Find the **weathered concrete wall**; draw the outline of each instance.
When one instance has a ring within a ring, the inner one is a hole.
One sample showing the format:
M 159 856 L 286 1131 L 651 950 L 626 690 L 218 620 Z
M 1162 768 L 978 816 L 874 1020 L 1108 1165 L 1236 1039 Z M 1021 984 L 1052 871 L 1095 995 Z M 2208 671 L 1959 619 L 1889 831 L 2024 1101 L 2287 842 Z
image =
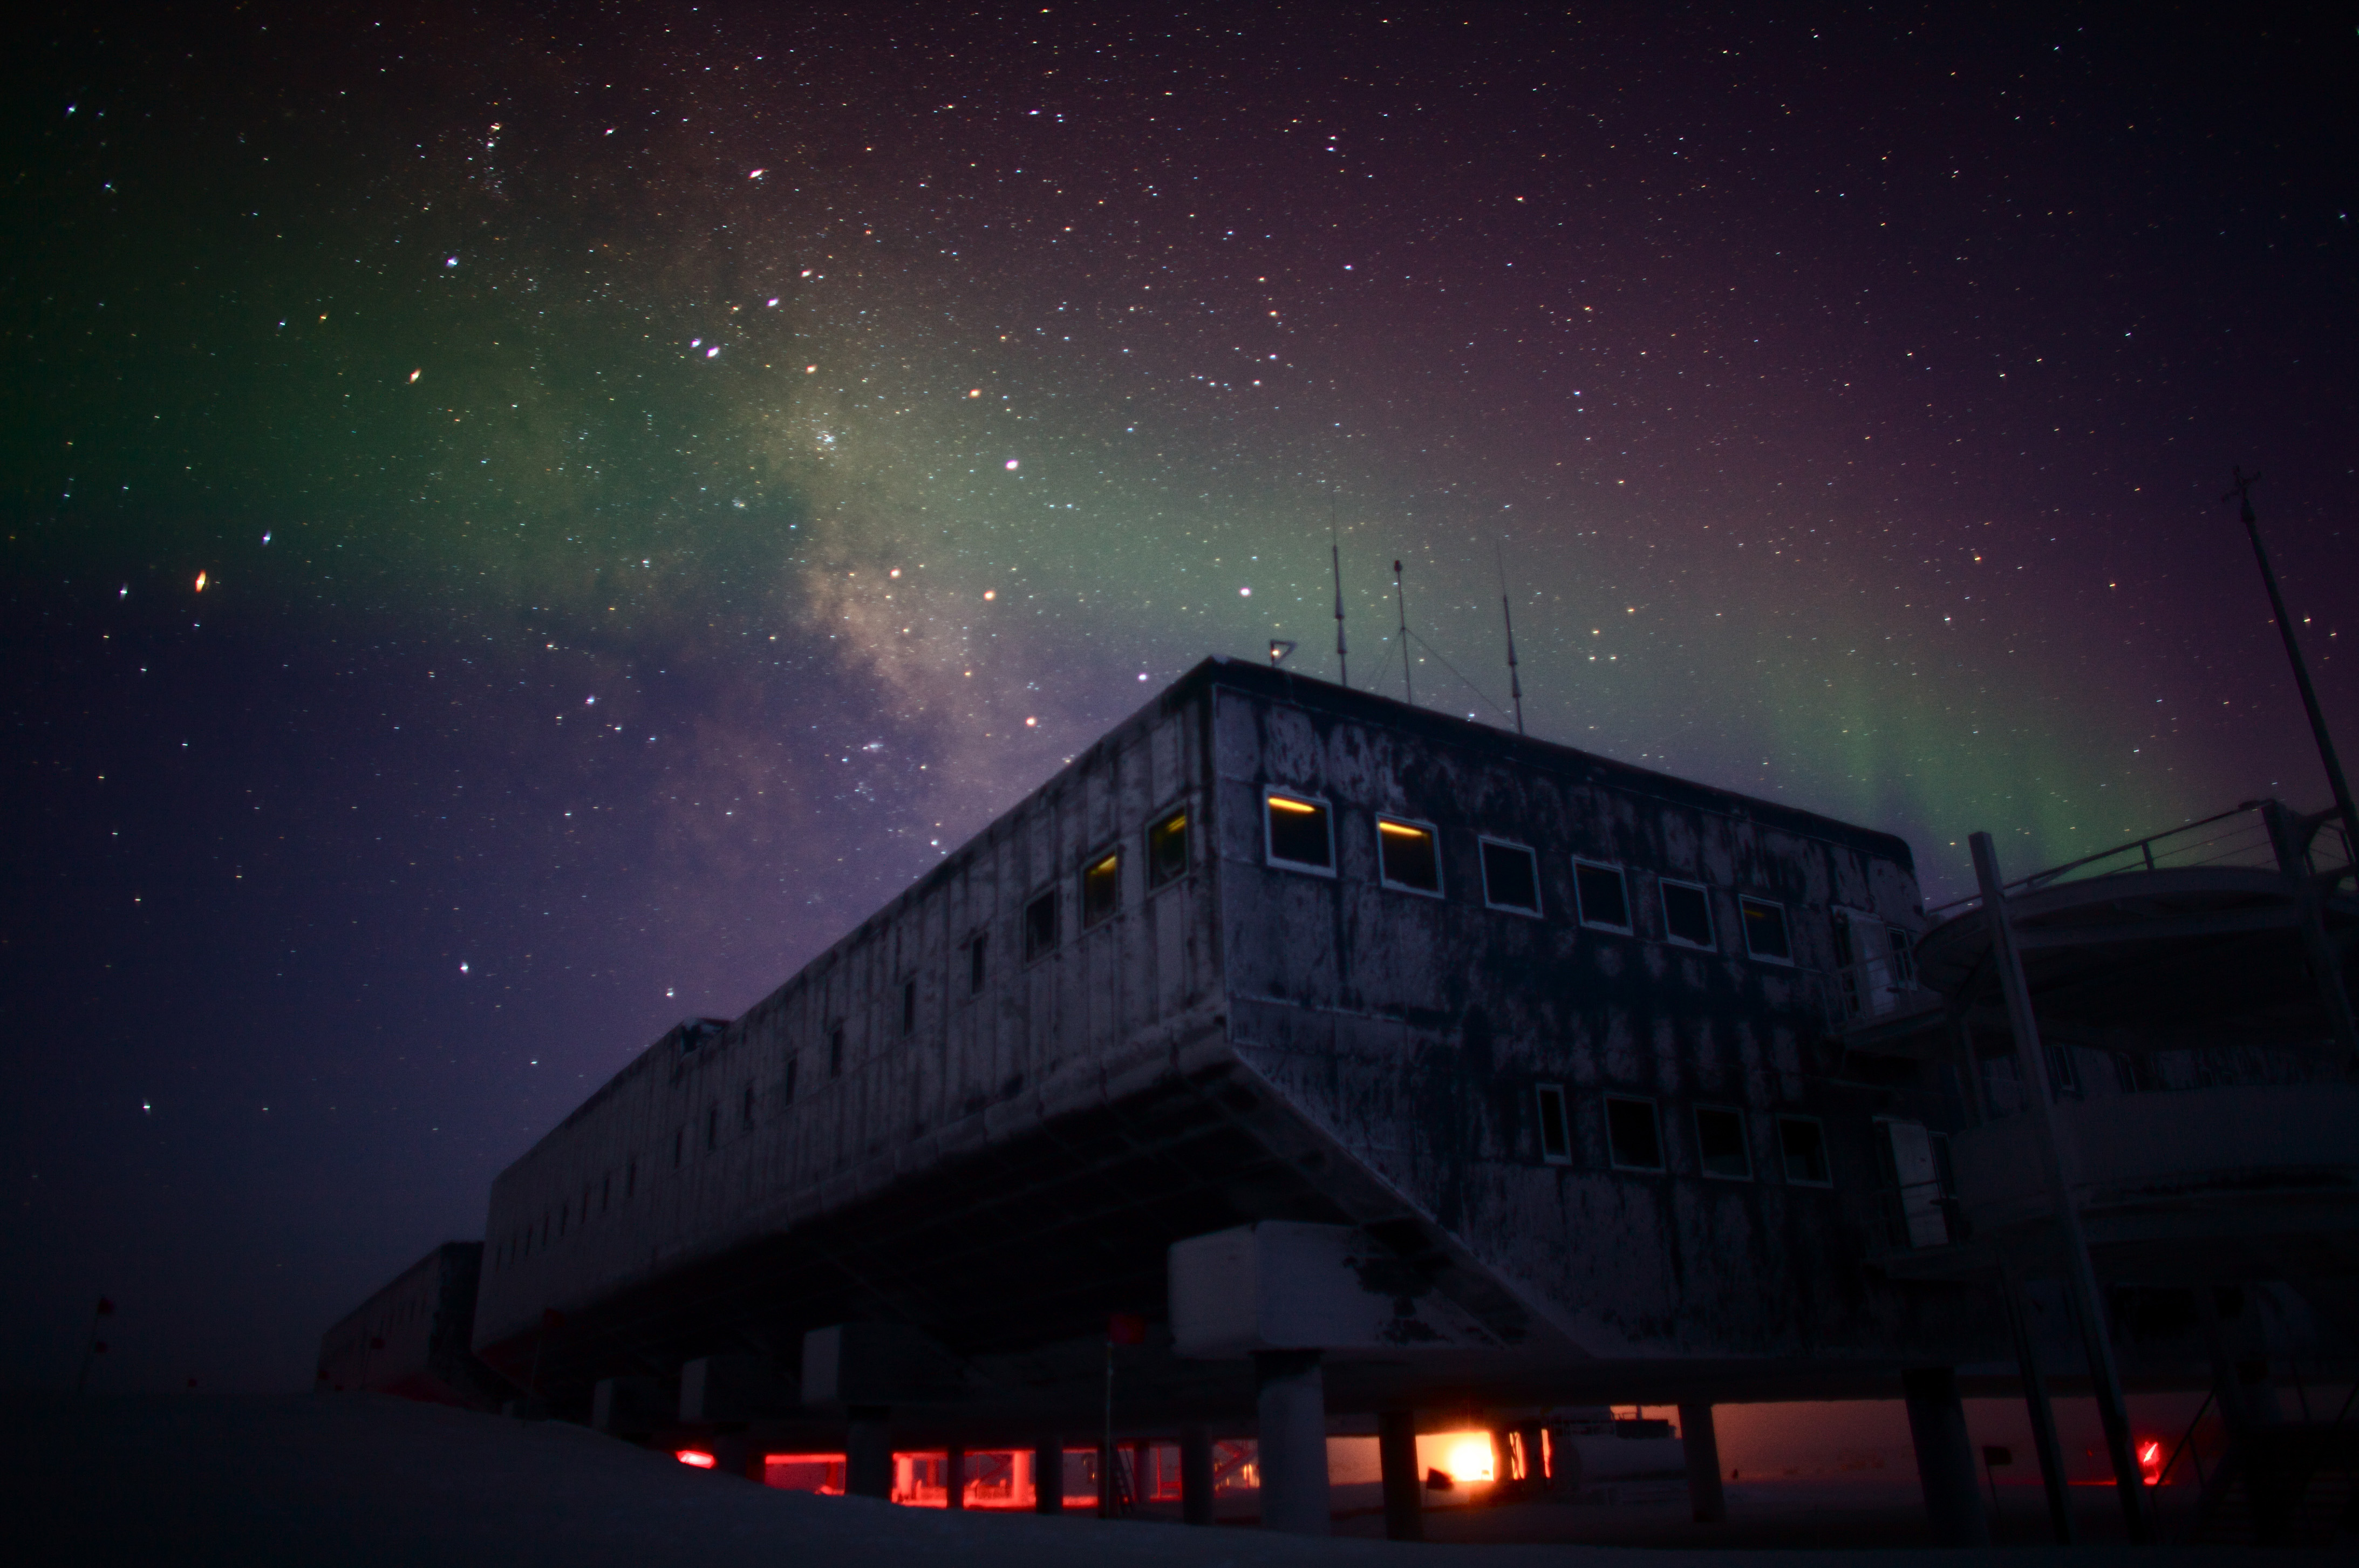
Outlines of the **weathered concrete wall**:
M 1201 834 L 1203 699 L 1159 702 L 1115 730 L 899 898 L 725 1028 L 669 1033 L 494 1182 L 476 1344 L 488 1345 L 532 1327 L 546 1309 L 568 1310 L 845 1206 L 982 1147 L 1004 1142 L 1061 1113 L 1121 1094 L 1129 1081 L 1171 1071 L 1185 1041 L 1217 1037 L 1217 947 Z M 1190 812 L 1190 873 L 1153 891 L 1147 885 L 1143 832 L 1174 808 Z M 1080 869 L 1110 849 L 1121 853 L 1119 909 L 1091 930 L 1081 929 Z M 1051 888 L 1059 894 L 1059 941 L 1046 956 L 1026 962 L 1026 905 Z M 986 942 L 984 986 L 972 991 L 971 943 Z M 914 1027 L 904 1031 L 904 985 L 915 982 Z
M 1924 1296 L 1868 1280 L 1862 1268 L 1881 1223 L 1871 1115 L 1881 1111 L 1947 1125 L 1948 1106 L 1924 1074 L 1843 1088 L 1825 1042 L 1836 997 L 1834 906 L 1850 906 L 1911 930 L 1922 923 L 1910 855 L 1899 840 L 1593 757 L 1400 710 L 1358 716 L 1223 691 L 1215 722 L 1223 920 L 1237 1050 L 1310 1116 L 1503 1274 L 1530 1289 L 1582 1347 L 1599 1356 L 1877 1356 L 1949 1326 L 1914 1321 Z M 1338 857 L 1332 878 L 1271 866 L 1263 837 L 1264 790 L 1274 786 L 1330 802 Z M 1432 824 L 1440 830 L 1441 898 L 1383 887 L 1378 875 L 1377 812 Z M 1484 907 L 1479 836 L 1528 845 L 1538 856 L 1542 906 L 1538 918 Z M 1659 1174 L 1613 1170 L 1603 1113 L 1608 1093 L 1656 1103 L 1667 1169 Z M 1574 856 L 1624 866 L 1634 919 L 1629 935 L 1583 927 L 1573 899 Z M 1740 1111 L 1753 1173 L 1745 1181 L 1705 1177 L 1695 1151 L 1696 1105 Z M 1776 1116 L 1817 1117 L 1828 1142 L 1832 1186 L 1796 1185 L 1783 1177 Z M 1667 875 L 1710 889 L 1716 952 L 1667 940 L 1659 880 Z M 1794 950 L 1789 964 L 1746 956 L 1736 901 L 1747 894 L 1783 907 Z M 1562 1087 L 1571 1146 L 1565 1164 L 1546 1160 L 1538 1125 L 1540 1084 Z
M 320 1392 L 374 1391 L 438 1402 L 486 1407 L 502 1392 L 468 1355 L 482 1250 L 480 1242 L 453 1242 L 442 1244 L 403 1272 L 322 1335 L 314 1386 Z

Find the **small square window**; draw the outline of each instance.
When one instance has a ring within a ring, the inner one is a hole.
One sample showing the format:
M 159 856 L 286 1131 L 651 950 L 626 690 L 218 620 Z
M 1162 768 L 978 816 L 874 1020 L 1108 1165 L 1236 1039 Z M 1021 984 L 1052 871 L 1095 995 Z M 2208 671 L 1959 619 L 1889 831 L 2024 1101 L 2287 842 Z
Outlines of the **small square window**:
M 1537 1090 L 1539 1136 L 1543 1162 L 1553 1165 L 1569 1165 L 1571 1161 L 1571 1139 L 1563 1087 L 1558 1084 L 1539 1084 Z
M 918 981 L 913 975 L 905 980 L 902 987 L 900 1032 L 905 1039 L 916 1033 L 918 1013 Z
M 744 1129 L 751 1129 L 756 1127 L 757 1101 L 756 1091 L 751 1083 L 744 1087 L 742 1096 L 741 1125 Z
M 970 942 L 970 995 L 979 995 L 984 989 L 987 978 L 987 961 L 988 941 L 986 933 L 977 932 Z
M 1377 818 L 1380 880 L 1385 887 L 1437 896 L 1442 892 L 1437 835 L 1431 825 L 1387 817 Z
M 1665 1167 L 1658 1109 L 1653 1100 L 1610 1095 L 1604 1100 L 1611 1163 L 1617 1170 L 1660 1171 Z
M 1705 1177 L 1728 1180 L 1748 1180 L 1752 1174 L 1743 1112 L 1724 1107 L 1698 1106 L 1694 1112 L 1700 1171 Z
M 1159 887 L 1185 876 L 1189 868 L 1188 832 L 1188 813 L 1182 809 L 1171 812 L 1150 826 L 1147 835 L 1147 873 L 1149 888 Z
M 1485 903 L 1490 908 L 1536 915 L 1541 913 L 1536 858 L 1530 848 L 1484 837 L 1480 843 Z
M 1574 863 L 1579 920 L 1585 926 L 1627 933 L 1633 929 L 1625 873 L 1619 866 L 1577 859 Z
M 1788 964 L 1792 963 L 1792 951 L 1786 911 L 1781 904 L 1756 898 L 1745 897 L 1739 899 L 1747 952 L 1751 957 Z
M 843 1026 L 838 1023 L 831 1029 L 829 1067 L 831 1079 L 840 1076 L 843 1068 L 844 1059 L 845 1035 Z
M 1060 927 L 1057 890 L 1052 887 L 1034 898 L 1027 907 L 1025 914 L 1025 950 L 1027 963 L 1037 961 L 1055 949 L 1060 940 Z
M 1715 948 L 1709 894 L 1702 886 L 1667 879 L 1658 880 L 1667 938 L 1673 943 L 1709 950 Z
M 795 1099 L 799 1056 L 790 1053 L 786 1059 L 782 1075 L 780 1095 L 781 1103 L 791 1105 Z
M 1120 858 L 1118 852 L 1109 852 L 1090 863 L 1082 874 L 1082 927 L 1087 930 L 1108 920 L 1119 909 L 1121 890 Z
M 1832 1179 L 1821 1124 L 1814 1118 L 1781 1115 L 1777 1122 L 1780 1151 L 1787 1181 L 1793 1185 L 1832 1186 Z
M 1329 810 L 1326 804 L 1272 790 L 1265 794 L 1267 856 L 1271 864 L 1333 875 L 1333 857 Z

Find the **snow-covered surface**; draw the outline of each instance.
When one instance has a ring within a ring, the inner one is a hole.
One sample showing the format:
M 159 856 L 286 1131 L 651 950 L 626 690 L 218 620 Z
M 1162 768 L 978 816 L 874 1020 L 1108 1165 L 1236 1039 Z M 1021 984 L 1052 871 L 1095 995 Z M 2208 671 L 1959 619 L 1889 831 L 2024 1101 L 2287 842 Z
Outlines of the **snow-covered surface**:
M 801 1568 L 842 1564 L 933 1563 L 1020 1568 L 1414 1563 L 1432 1568 L 1517 1568 L 1577 1560 L 1602 1568 L 1765 1562 L 1871 1568 L 1890 1559 L 1954 1563 L 1972 1554 L 1886 1551 L 1736 1552 L 1302 1540 L 1232 1528 L 1196 1530 L 1163 1523 L 957 1514 L 779 1491 L 683 1466 L 669 1458 L 561 1423 L 526 1423 L 366 1395 L 319 1398 L 9 1397 L 0 1454 L 0 1535 L 13 1562 L 44 1564 L 428 1565 L 442 1568 L 647 1568 L 669 1563 L 785 1563 Z M 2097 1548 L 2073 1555 L 2076 1563 L 2128 1554 Z M 2006 1552 L 2009 1563 L 2043 1554 Z

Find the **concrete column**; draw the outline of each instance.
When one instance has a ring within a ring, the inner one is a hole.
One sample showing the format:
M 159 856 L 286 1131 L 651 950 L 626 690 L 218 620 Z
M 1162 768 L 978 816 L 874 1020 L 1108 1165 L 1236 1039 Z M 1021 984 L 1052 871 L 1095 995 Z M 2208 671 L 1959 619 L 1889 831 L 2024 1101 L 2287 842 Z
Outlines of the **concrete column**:
M 2033 1333 L 2029 1304 L 2021 1277 L 2012 1263 L 2001 1262 L 2000 1280 L 2017 1358 L 2018 1370 L 2052 1529 L 2058 1545 L 2075 1545 L 2077 1533 L 2062 1454 Z
M 1938 1546 L 1989 1546 L 1990 1530 L 1954 1371 L 1947 1367 L 1905 1368 L 1902 1377 L 1904 1397 L 1929 1521 Z
M 964 1506 L 963 1497 L 965 1483 L 965 1452 L 962 1443 L 953 1442 L 947 1445 L 943 1465 L 943 1478 L 946 1494 L 946 1507 L 951 1509 L 962 1509 Z
M 846 1441 L 845 1495 L 888 1499 L 893 1492 L 895 1475 L 888 1412 L 885 1407 L 854 1407 L 850 1410 Z
M 1145 1441 L 1131 1444 L 1131 1491 L 1135 1507 L 1143 1509 L 1154 1494 L 1155 1445 Z
M 1063 1513 L 1064 1453 L 1061 1434 L 1044 1434 L 1037 1440 L 1034 1451 L 1033 1466 L 1036 1512 L 1058 1518 Z
M 1258 1351 L 1254 1356 L 1257 1393 L 1257 1454 L 1263 1528 L 1289 1533 L 1324 1536 L 1332 1530 L 1323 1388 L 1319 1351 Z
M 1693 1519 L 1700 1523 L 1724 1523 L 1727 1514 L 1711 1403 L 1681 1403 L 1678 1409 Z
M 1423 1481 L 1419 1467 L 1415 1410 L 1385 1410 L 1378 1416 L 1378 1439 L 1386 1539 L 1397 1541 L 1421 1541 L 1423 1537 L 1421 1504 Z
M 1118 1518 L 1118 1494 L 1116 1485 L 1115 1466 L 1121 1462 L 1118 1447 L 1109 1439 L 1102 1438 L 1096 1448 L 1096 1512 L 1099 1519 Z
M 741 1432 L 716 1434 L 712 1443 L 712 1450 L 715 1458 L 714 1473 L 741 1476 L 759 1482 L 764 1480 L 766 1469 L 761 1446 Z
M 1193 1526 L 1212 1524 L 1214 1483 L 1211 1436 L 1208 1428 L 1199 1423 L 1182 1426 L 1180 1441 L 1183 1522 Z

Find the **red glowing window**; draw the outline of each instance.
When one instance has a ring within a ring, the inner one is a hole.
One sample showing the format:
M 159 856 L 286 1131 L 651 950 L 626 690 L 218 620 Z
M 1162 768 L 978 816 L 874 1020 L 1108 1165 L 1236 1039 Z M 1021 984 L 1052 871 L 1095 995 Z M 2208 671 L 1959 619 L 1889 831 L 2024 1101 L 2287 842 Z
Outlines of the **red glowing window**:
M 679 1463 L 693 1467 L 703 1469 L 714 1468 L 716 1462 L 715 1456 L 708 1452 L 690 1449 L 677 1451 L 675 1457 Z

